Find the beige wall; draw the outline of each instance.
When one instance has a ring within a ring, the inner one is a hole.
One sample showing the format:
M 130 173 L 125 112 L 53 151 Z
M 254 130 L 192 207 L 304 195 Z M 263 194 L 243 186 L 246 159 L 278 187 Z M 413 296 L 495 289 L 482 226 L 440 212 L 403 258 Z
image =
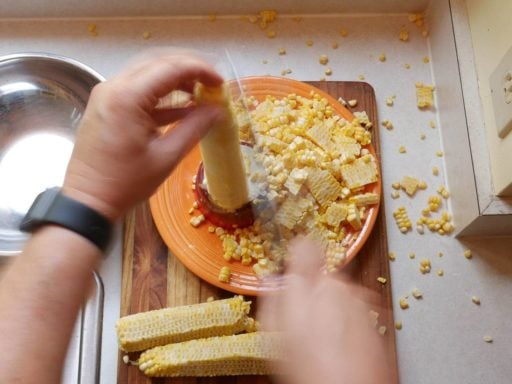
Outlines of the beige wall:
M 487 141 L 490 153 L 493 183 L 496 194 L 512 196 L 512 131 L 503 139 L 498 138 L 490 90 L 489 77 L 508 50 L 512 45 L 512 0 L 466 0 L 468 11 L 480 89 L 487 135 Z

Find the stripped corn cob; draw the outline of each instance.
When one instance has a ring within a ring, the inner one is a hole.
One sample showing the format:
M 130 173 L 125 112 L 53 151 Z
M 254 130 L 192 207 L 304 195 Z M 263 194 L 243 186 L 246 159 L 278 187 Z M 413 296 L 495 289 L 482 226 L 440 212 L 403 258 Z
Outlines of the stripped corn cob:
M 243 300 L 242 295 L 228 299 L 192 305 L 169 308 L 130 315 L 118 320 L 116 327 L 120 349 L 127 352 L 139 351 L 157 346 L 199 338 L 235 334 L 244 331 L 254 331 L 254 319 L 248 316 L 251 302 Z
M 255 332 L 240 335 L 215 337 L 195 340 L 153 348 L 141 354 L 139 361 L 139 369 L 148 376 L 155 377 L 185 377 L 247 375 L 265 375 L 277 373 L 277 368 L 271 363 L 280 360 L 284 357 L 282 338 L 278 332 Z

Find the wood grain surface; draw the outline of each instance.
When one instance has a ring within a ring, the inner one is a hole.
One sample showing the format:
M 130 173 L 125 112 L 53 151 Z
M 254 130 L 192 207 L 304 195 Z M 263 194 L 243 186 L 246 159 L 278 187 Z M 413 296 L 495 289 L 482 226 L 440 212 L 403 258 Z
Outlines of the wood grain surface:
M 137 207 L 125 220 L 121 316 L 165 307 L 204 302 L 210 295 L 219 298 L 231 297 L 232 294 L 210 285 L 198 278 L 190 272 L 170 253 L 161 239 L 153 223 L 148 203 L 144 203 Z M 384 336 L 388 349 L 387 358 L 395 375 L 395 382 L 398 382 L 396 364 L 396 352 L 388 258 L 386 231 L 383 200 L 379 215 L 373 231 L 365 245 L 356 258 L 343 271 L 359 284 L 377 293 L 377 304 L 383 309 L 379 321 L 388 327 Z M 380 147 L 378 129 L 378 120 L 374 90 L 369 84 L 362 82 L 310 82 L 308 83 L 327 92 L 336 98 L 341 97 L 346 100 L 357 99 L 359 104 L 351 111 L 366 111 L 374 125 L 372 129 L 373 143 L 378 157 L 380 157 Z M 271 383 L 270 377 L 252 377 L 155 379 L 146 378 L 136 367 L 123 365 L 120 353 L 118 372 L 118 384 L 181 383 L 191 384 L 196 383 L 241 383 L 256 384 Z M 376 281 L 379 276 L 387 277 L 388 283 L 383 285 Z

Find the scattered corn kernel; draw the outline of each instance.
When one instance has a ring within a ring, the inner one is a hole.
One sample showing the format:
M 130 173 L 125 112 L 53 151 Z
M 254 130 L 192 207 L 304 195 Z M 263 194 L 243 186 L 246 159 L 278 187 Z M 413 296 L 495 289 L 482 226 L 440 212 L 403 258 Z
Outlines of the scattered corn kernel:
M 404 310 L 408 308 L 409 308 L 409 306 L 406 298 L 400 298 L 399 303 L 400 308 Z
M 423 294 L 422 293 L 418 288 L 414 288 L 412 291 L 412 295 L 415 299 L 419 299 L 418 300 L 423 298 Z
M 224 267 L 221 268 L 219 273 L 218 280 L 222 282 L 229 282 L 231 275 L 231 271 L 229 267 L 224 266 Z
M 306 40 L 306 44 L 308 47 L 312 47 L 314 43 L 313 42 L 313 41 L 309 39 L 310 40 Z
M 364 81 L 365 79 L 365 75 L 363 74 L 359 74 L 358 77 L 359 80 Z
M 358 102 L 356 99 L 351 99 L 353 100 L 349 100 L 348 103 L 349 106 L 352 107 L 352 108 L 357 106 Z
M 97 27 L 98 26 L 94 23 L 90 23 L 88 26 L 88 30 L 91 35 L 95 37 L 98 36 Z
M 479 305 L 481 304 L 480 299 L 476 296 L 472 296 L 472 298 L 471 299 L 474 304 Z
M 198 209 L 199 205 L 197 201 L 194 201 L 192 206 L 193 206 L 194 209 Z
M 322 65 L 327 65 L 327 64 L 329 61 L 328 56 L 324 54 L 320 55 L 319 59 L 319 63 Z
M 387 119 L 384 119 L 382 122 L 382 124 L 386 129 L 391 130 L 393 129 L 393 125 L 391 121 Z
M 410 196 L 414 196 L 420 184 L 419 180 L 413 177 L 409 176 L 404 176 L 401 181 L 400 183 L 400 187 Z
M 416 229 L 419 234 L 423 235 L 424 233 L 424 228 L 423 224 L 417 224 Z
M 407 69 L 410 69 L 411 67 L 411 65 L 407 63 L 405 65 L 404 63 L 404 67 Z
M 391 193 L 391 197 L 394 199 L 398 199 L 400 197 L 400 193 L 397 191 L 392 191 Z
M 273 38 L 277 37 L 276 36 L 276 32 L 272 30 L 270 30 L 266 32 L 267 37 L 272 39 Z
M 436 154 L 437 157 L 443 157 L 444 154 L 443 151 L 437 151 Z
M 427 189 L 427 185 L 425 181 L 420 181 L 418 185 L 418 188 L 423 190 Z
M 379 277 L 378 276 L 377 281 L 383 285 L 387 283 L 387 279 L 383 277 Z
M 471 259 L 472 257 L 472 251 L 470 249 L 466 249 L 464 252 L 464 257 L 467 259 Z
M 393 184 L 391 185 L 393 189 L 398 190 L 402 189 L 401 188 L 401 186 L 400 182 L 393 182 L 395 183 L 391 183 Z
M 212 22 L 215 22 L 217 18 L 217 15 L 213 13 L 208 15 L 208 19 Z
M 483 338 L 483 340 L 487 343 L 491 343 L 493 342 L 493 338 L 491 336 L 487 335 L 486 334 Z
M 422 36 L 425 38 L 429 36 L 429 31 L 426 29 L 425 28 L 422 32 Z
M 406 147 L 404 146 L 400 146 L 399 149 L 399 153 L 403 154 L 407 152 Z
M 409 33 L 408 31 L 403 29 L 403 30 L 400 31 L 399 35 L 399 39 L 404 42 L 408 41 L 409 39 Z
M 384 336 L 387 330 L 386 326 L 383 326 L 383 325 L 379 327 L 378 330 L 378 331 L 381 336 Z
M 436 272 L 439 277 L 442 277 L 444 274 L 444 270 L 442 269 L 438 269 Z
M 443 252 L 438 252 L 438 257 L 443 257 L 444 253 L 443 255 Z
M 211 226 L 208 226 L 208 232 L 210 233 L 214 233 L 215 231 L 215 227 Z
M 329 76 L 332 75 L 332 70 L 329 68 L 328 67 L 325 71 L 325 75 Z
M 193 227 L 197 227 L 205 221 L 205 216 L 201 214 L 200 215 L 192 217 L 189 222 Z
M 390 97 L 386 98 L 386 105 L 390 107 L 394 105 L 394 97 Z
M 409 253 L 408 257 L 411 259 L 415 259 L 415 255 L 416 257 L 415 253 Z
M 420 272 L 423 274 L 430 273 L 431 269 L 431 264 L 430 260 L 425 258 L 420 261 Z
M 338 42 L 334 42 L 333 41 L 332 46 L 333 49 L 337 49 L 339 46 Z
M 192 207 L 188 210 L 188 214 L 190 215 L 194 213 L 194 208 Z
M 143 39 L 147 40 L 148 39 L 151 37 L 151 32 L 147 31 L 144 31 L 142 34 Z
M 406 208 L 402 206 L 403 207 L 400 207 L 395 211 L 393 213 L 394 218 L 397 225 L 400 231 L 405 234 L 407 232 L 412 228 L 412 224 L 408 216 Z
M 212 302 L 216 300 L 214 296 L 209 296 L 206 300 L 206 302 Z
M 402 326 L 402 321 L 396 321 L 395 324 L 395 329 L 397 330 L 401 330 L 403 325 Z
M 262 60 L 262 64 L 268 64 L 268 60 Z
M 386 59 L 386 55 L 385 53 L 381 53 L 378 58 L 380 60 L 378 61 L 385 62 L 387 58 Z
M 430 60 L 428 56 L 426 56 L 423 58 L 423 62 L 426 64 L 430 62 Z
M 340 34 L 343 38 L 344 37 L 348 36 L 348 31 L 346 29 L 342 29 L 340 30 Z
M 415 83 L 416 89 L 417 104 L 418 108 L 422 109 L 431 107 L 433 104 L 433 95 L 434 87 L 432 86 L 426 85 L 420 82 Z
M 285 48 L 280 48 L 278 52 L 279 55 L 286 55 L 286 53 L 287 53 Z
M 396 260 L 396 256 L 394 252 L 389 252 L 388 256 L 389 260 L 394 261 Z
M 439 168 L 436 166 L 435 165 L 432 169 L 432 173 L 434 176 L 438 176 L 439 174 Z
M 129 361 L 129 356 L 127 355 L 123 355 L 122 359 L 124 364 L 129 364 L 130 360 Z
M 421 141 L 422 140 L 425 140 L 426 138 L 426 136 L 423 132 L 420 136 Z

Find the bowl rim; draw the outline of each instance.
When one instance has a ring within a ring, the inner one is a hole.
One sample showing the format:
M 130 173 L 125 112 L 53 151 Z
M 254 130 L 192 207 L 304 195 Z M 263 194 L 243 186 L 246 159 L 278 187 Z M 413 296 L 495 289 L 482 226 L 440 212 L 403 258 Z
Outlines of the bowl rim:
M 0 65 L 6 62 L 19 59 L 33 59 L 71 65 L 77 68 L 90 75 L 100 82 L 106 81 L 105 77 L 91 67 L 75 59 L 65 56 L 52 53 L 44 52 L 19 52 L 21 53 L 16 53 L 0 56 Z

